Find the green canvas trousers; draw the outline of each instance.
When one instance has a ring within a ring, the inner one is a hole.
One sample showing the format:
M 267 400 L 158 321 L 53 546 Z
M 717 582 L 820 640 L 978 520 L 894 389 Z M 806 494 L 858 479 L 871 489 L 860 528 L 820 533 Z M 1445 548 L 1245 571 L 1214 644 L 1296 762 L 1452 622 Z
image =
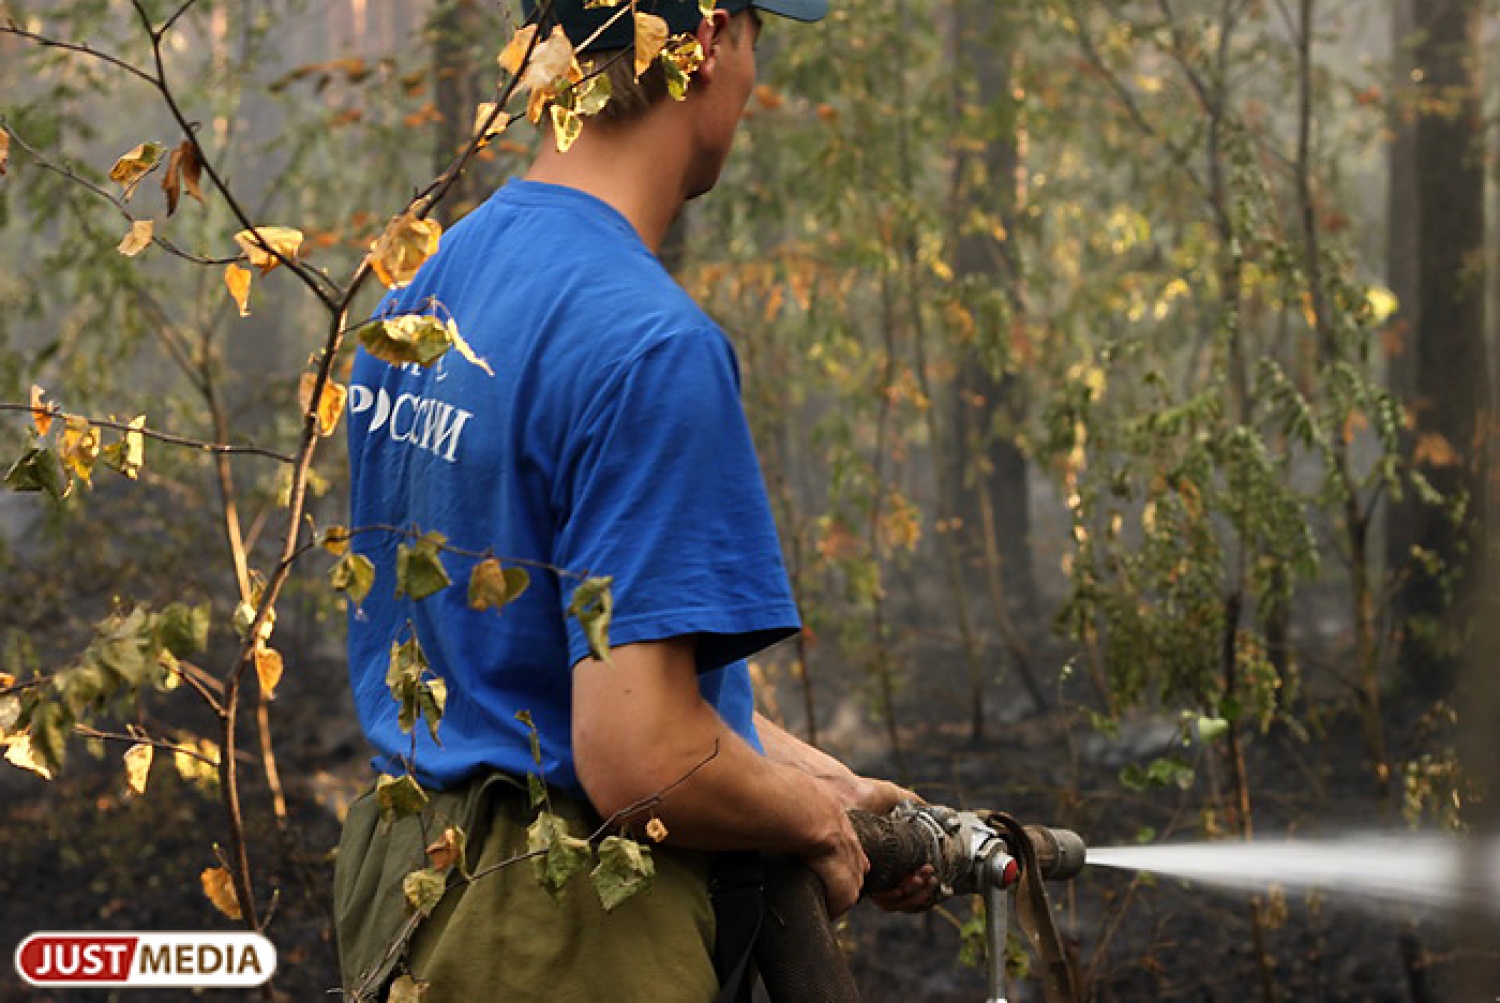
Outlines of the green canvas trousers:
M 651 887 L 606 914 L 586 874 L 571 880 L 556 900 L 536 881 L 530 861 L 520 860 L 464 884 L 454 869 L 446 896 L 428 919 L 414 920 L 403 899 L 402 881 L 408 873 L 427 866 L 424 831 L 434 840 L 451 824 L 467 833 L 467 869 L 472 875 L 526 852 L 526 830 L 535 817 L 524 786 L 508 776 L 492 773 L 451 792 L 436 793 L 422 816 L 382 823 L 373 790 L 353 802 L 346 818 L 335 868 L 335 912 L 342 979 L 348 1002 L 352 988 L 365 987 L 359 1003 L 385 999 L 390 982 L 403 971 L 427 986 L 423 1003 L 500 1003 L 504 1001 L 710 1003 L 719 991 L 712 961 L 715 921 L 708 891 L 709 855 L 662 846 L 652 847 L 656 875 Z M 570 834 L 586 839 L 600 826 L 597 816 L 583 800 L 553 794 L 552 811 L 568 820 Z

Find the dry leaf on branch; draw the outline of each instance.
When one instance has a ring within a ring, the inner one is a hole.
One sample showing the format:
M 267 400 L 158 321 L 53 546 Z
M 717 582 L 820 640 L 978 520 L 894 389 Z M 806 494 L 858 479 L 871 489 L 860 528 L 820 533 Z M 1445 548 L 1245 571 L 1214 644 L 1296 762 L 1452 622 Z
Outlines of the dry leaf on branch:
M 141 743 L 133 746 L 123 756 L 126 773 L 126 779 L 129 790 L 136 795 L 145 795 L 149 773 L 154 757 L 154 749 L 150 744 Z
M 135 257 L 152 244 L 154 240 L 154 220 L 136 220 L 132 225 L 131 229 L 123 238 L 118 248 L 119 253 L 127 257 Z
M 635 22 L 635 75 L 637 79 L 647 70 L 658 57 L 665 46 L 669 33 L 669 26 L 663 18 L 652 14 L 636 12 L 634 16 Z
M 401 288 L 410 284 L 423 264 L 438 251 L 442 232 L 441 224 L 429 219 L 419 219 L 413 214 L 407 213 L 395 218 L 380 237 L 371 245 L 370 263 L 380 281 L 388 288 Z
M 231 875 L 224 867 L 205 869 L 199 877 L 205 895 L 220 912 L 231 919 L 242 919 L 242 913 Z
M 254 651 L 254 659 L 257 675 L 261 689 L 267 700 L 274 699 L 276 690 L 284 671 L 284 663 L 282 655 L 275 649 L 262 643 L 257 645 Z
M 241 231 L 233 237 L 248 258 L 250 263 L 264 275 L 273 270 L 281 263 L 281 259 L 294 260 L 300 251 L 304 238 L 302 231 L 289 227 L 271 226 Z
M 179 204 L 182 192 L 185 188 L 187 193 L 201 204 L 205 201 L 200 187 L 202 167 L 197 148 L 192 142 L 186 140 L 172 151 L 162 185 L 167 200 L 168 218 L 174 214 Z
M 317 402 L 316 411 L 319 434 L 324 437 L 331 436 L 335 431 L 346 404 L 348 393 L 347 387 L 329 379 L 325 384 Z M 317 382 L 317 375 L 313 373 L 303 373 L 299 383 L 299 404 L 304 414 L 313 411 L 313 395 Z
M 159 165 L 165 149 L 158 143 L 150 142 L 141 144 L 120 158 L 109 172 L 109 179 L 121 185 L 124 201 L 130 201 L 139 183 Z
M 49 432 L 53 419 L 49 406 L 44 402 L 45 392 L 40 386 L 32 385 L 30 395 L 30 400 L 34 424 L 39 435 L 45 436 Z
M 240 317 L 249 317 L 248 298 L 254 273 L 236 264 L 231 264 L 226 267 L 224 278 L 226 286 L 239 311 Z

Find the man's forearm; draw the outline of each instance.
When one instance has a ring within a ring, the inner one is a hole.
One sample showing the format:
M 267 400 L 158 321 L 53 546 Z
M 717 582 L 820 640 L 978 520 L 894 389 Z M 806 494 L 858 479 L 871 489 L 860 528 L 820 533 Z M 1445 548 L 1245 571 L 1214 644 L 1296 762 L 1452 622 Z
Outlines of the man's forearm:
M 856 808 L 880 814 L 886 813 L 898 803 L 905 800 L 920 800 L 914 793 L 890 782 L 860 776 L 839 760 L 793 735 L 757 712 L 755 721 L 767 758 L 813 777 L 834 794 L 845 808 Z
M 773 761 L 795 768 L 819 779 L 836 783 L 852 783 L 858 779 L 851 769 L 832 756 L 798 738 L 757 711 L 755 718 L 755 724 L 767 757 Z
M 596 809 L 605 817 L 659 797 L 649 812 L 663 819 L 675 844 L 701 849 L 758 849 L 802 855 L 817 852 L 838 836 L 842 800 L 807 769 L 776 756 L 761 757 L 698 696 L 691 648 L 659 643 L 616 649 L 612 666 L 586 661 L 575 668 L 574 744 L 579 777 Z M 770 745 L 796 758 L 795 740 L 783 733 L 771 736 Z M 643 823 L 646 812 L 632 820 Z

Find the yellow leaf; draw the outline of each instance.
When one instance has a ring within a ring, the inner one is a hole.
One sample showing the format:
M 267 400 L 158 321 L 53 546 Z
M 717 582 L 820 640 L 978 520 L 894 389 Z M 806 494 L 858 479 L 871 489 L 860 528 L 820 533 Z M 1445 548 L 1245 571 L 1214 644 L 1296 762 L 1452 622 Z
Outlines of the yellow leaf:
M 141 743 L 133 746 L 123 755 L 127 784 L 130 791 L 137 795 L 145 795 L 149 772 L 154 756 L 154 748 L 148 744 Z
M 504 71 L 512 75 L 518 74 L 537 31 L 536 24 L 528 24 L 517 30 L 496 61 Z
M 61 458 L 66 468 L 86 483 L 91 484 L 92 469 L 100 454 L 101 438 L 99 430 L 90 424 L 87 419 L 77 416 L 70 416 L 66 420 L 61 446 Z
M 429 987 L 429 983 L 415 981 L 410 974 L 403 974 L 391 984 L 388 994 L 388 1003 L 422 1003 Z
M 332 555 L 342 557 L 347 553 L 352 535 L 349 529 L 343 526 L 332 526 L 323 533 L 319 542 L 323 549 Z
M 34 385 L 31 388 L 31 403 L 33 420 L 38 434 L 44 436 L 48 434 L 53 420 L 50 407 L 44 401 L 45 391 L 40 386 Z
M 669 34 L 668 23 L 661 17 L 651 14 L 636 12 L 634 16 L 635 22 L 635 75 L 637 79 L 652 65 L 664 48 Z
M 1396 295 L 1389 289 L 1381 286 L 1372 286 L 1367 290 L 1366 301 L 1376 324 L 1383 324 L 1391 318 L 1399 309 L 1399 301 Z
M 0 129 L 0 177 L 6 176 L 11 141 L 9 133 Z
M 182 779 L 205 787 L 218 779 L 218 764 L 220 753 L 218 745 L 210 740 L 186 738 L 178 741 L 179 751 L 174 751 L 174 766 Z
M 495 103 L 486 102 L 479 105 L 476 114 L 473 132 L 482 148 L 503 133 L 511 121 L 511 116 L 503 111 L 497 112 Z
M 573 110 L 554 103 L 550 109 L 558 153 L 566 153 L 581 135 L 583 122 L 581 117 Z
M 234 238 L 253 266 L 259 269 L 264 276 L 280 264 L 280 256 L 289 260 L 297 258 L 305 235 L 299 230 L 287 227 L 271 226 L 242 231 Z
M 152 244 L 154 237 L 154 220 L 146 219 L 133 222 L 131 229 L 122 240 L 118 248 L 119 253 L 127 257 L 135 257 Z
M 35 773 L 47 780 L 51 780 L 53 775 L 51 771 L 35 754 L 28 733 L 6 740 L 5 760 L 18 767 Z
M 494 376 L 493 370 L 486 361 L 477 355 L 469 344 L 462 336 L 456 323 L 449 322 L 448 331 L 454 349 L 458 351 L 463 358 L 490 376 Z
M 140 181 L 159 165 L 164 151 L 163 147 L 156 143 L 145 143 L 138 146 L 120 158 L 109 173 L 109 179 L 121 185 L 124 199 L 129 201 Z
M 668 830 L 666 825 L 657 817 L 653 817 L 647 824 L 645 832 L 648 838 L 655 843 L 660 843 L 664 842 L 668 835 Z
M 274 699 L 276 689 L 282 677 L 284 669 L 284 662 L 280 652 L 264 644 L 258 644 L 254 652 L 255 665 L 261 689 L 267 699 Z
M 324 386 L 316 407 L 319 434 L 324 437 L 331 436 L 336 429 L 347 400 L 348 392 L 346 387 L 330 379 Z M 314 410 L 312 398 L 318 375 L 311 373 L 303 373 L 299 386 L 299 402 L 304 414 Z
M 423 264 L 439 250 L 442 227 L 434 220 L 417 218 L 414 214 L 408 213 L 395 217 L 380 237 L 371 246 L 370 263 L 380 281 L 388 288 L 402 288 L 410 284 Z
M 146 416 L 138 416 L 129 423 L 129 429 L 118 442 L 104 447 L 101 452 L 101 459 L 109 466 L 131 480 L 137 479 L 144 460 L 144 438 L 140 430 L 145 428 Z
M 248 306 L 248 298 L 253 276 L 252 272 L 235 264 L 231 264 L 226 267 L 225 276 L 226 286 L 232 298 L 236 302 L 241 317 L 248 317 L 250 313 Z
M 552 99 L 552 95 L 548 91 L 536 90 L 529 95 L 526 116 L 529 121 L 534 124 L 540 124 L 542 114 Z
M 222 867 L 205 869 L 199 877 L 205 895 L 220 912 L 230 919 L 242 919 L 242 913 L 232 879 L 228 871 Z

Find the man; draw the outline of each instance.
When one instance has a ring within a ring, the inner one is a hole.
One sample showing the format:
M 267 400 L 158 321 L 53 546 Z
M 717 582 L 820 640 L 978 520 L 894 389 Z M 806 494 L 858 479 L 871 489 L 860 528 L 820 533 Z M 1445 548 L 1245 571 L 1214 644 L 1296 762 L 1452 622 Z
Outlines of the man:
M 725 0 L 706 17 L 696 0 L 643 0 L 637 5 L 698 40 L 703 56 L 684 99 L 672 100 L 657 66 L 635 81 L 631 60 L 599 55 L 596 65 L 616 80 L 616 97 L 564 154 L 546 142 L 524 180 L 510 183 L 445 237 L 443 249 L 385 309 L 450 315 L 493 375 L 452 356 L 431 369 L 389 366 L 362 354 L 353 373 L 350 435 L 354 524 L 444 533 L 453 580 L 463 582 L 478 553 L 549 567 L 502 615 L 468 609 L 461 587 L 416 602 L 396 598 L 391 587 L 400 533 L 358 536 L 382 581 L 350 619 L 350 672 L 358 709 L 383 773 L 412 772 L 435 796 L 424 822 L 380 826 L 372 797 L 352 806 L 340 851 L 337 895 L 345 986 L 380 982 L 391 970 L 402 877 L 420 863 L 423 841 L 454 821 L 468 832 L 470 871 L 486 870 L 523 852 L 532 809 L 523 777 L 541 772 L 553 793 L 551 806 L 583 837 L 612 817 L 637 833 L 651 817 L 666 828 L 653 887 L 606 916 L 586 880 L 573 881 L 554 903 L 523 862 L 450 889 L 432 918 L 417 927 L 405 963 L 433 1000 L 494 999 L 710 1001 L 741 946 L 714 945 L 718 925 L 708 890 L 717 851 L 756 851 L 797 856 L 821 877 L 831 916 L 853 906 L 868 865 L 844 813 L 850 806 L 884 812 L 908 792 L 863 778 L 755 715 L 744 658 L 799 628 L 739 394 L 737 363 L 725 335 L 666 274 L 654 255 L 683 203 L 715 186 L 755 79 L 760 10 L 809 21 L 823 17 L 827 0 Z M 415 633 L 449 696 L 437 744 L 424 733 L 404 734 L 385 681 L 390 647 Z M 593 658 L 582 626 L 565 615 L 581 573 L 612 577 L 614 606 L 609 659 Z M 549 8 L 576 45 L 594 37 L 619 9 L 586 7 L 584 0 L 559 0 Z M 629 51 L 633 23 L 627 9 L 589 49 Z M 883 905 L 905 909 L 925 898 L 931 876 L 917 877 Z M 542 760 L 536 765 L 521 710 L 535 722 Z

